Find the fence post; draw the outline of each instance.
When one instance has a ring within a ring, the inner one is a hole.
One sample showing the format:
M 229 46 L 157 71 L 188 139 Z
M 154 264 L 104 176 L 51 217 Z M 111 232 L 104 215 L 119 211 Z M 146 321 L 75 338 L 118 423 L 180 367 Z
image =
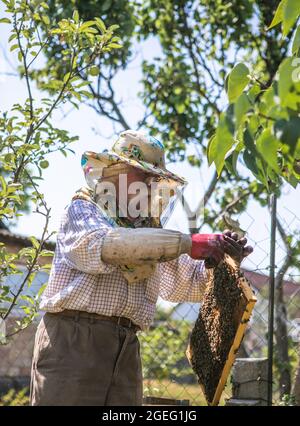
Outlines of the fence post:
M 237 358 L 233 366 L 231 379 L 232 385 L 232 397 L 226 401 L 226 406 L 263 406 L 267 405 L 267 400 L 268 382 L 267 378 L 268 374 L 268 358 Z
M 275 282 L 275 262 L 276 240 L 276 226 L 277 204 L 277 199 L 274 193 L 271 196 L 271 229 L 270 252 L 270 260 L 269 283 L 269 293 L 268 328 L 268 393 L 267 397 L 268 405 L 271 406 L 272 404 L 273 380 L 273 345 L 274 323 L 274 304 Z

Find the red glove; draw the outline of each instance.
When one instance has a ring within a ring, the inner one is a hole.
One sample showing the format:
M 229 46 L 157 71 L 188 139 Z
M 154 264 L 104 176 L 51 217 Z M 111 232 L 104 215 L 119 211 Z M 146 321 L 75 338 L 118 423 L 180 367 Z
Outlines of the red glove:
M 222 260 L 224 256 L 224 252 L 222 244 L 223 238 L 223 234 L 194 234 L 191 236 L 192 240 L 191 257 L 194 259 L 206 259 L 211 258 L 218 263 Z

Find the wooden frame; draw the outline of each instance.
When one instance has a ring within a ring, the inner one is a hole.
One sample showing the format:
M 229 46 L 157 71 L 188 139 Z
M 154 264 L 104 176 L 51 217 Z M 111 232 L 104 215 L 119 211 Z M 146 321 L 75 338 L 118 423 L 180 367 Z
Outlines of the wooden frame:
M 252 311 L 257 300 L 252 290 L 248 281 L 245 277 L 240 277 L 238 280 L 243 293 L 243 296 L 246 302 L 246 306 L 242 314 L 239 319 L 239 324 L 224 366 L 212 402 L 208 402 L 208 405 L 214 406 L 218 405 L 229 375 L 232 366 L 236 357 L 237 352 L 244 336 L 245 330 L 250 319 Z M 190 344 L 186 351 L 186 355 L 191 366 L 192 365 L 191 361 L 192 355 L 190 349 Z M 203 385 L 200 382 L 200 386 L 203 392 L 204 396 L 206 396 Z M 231 266 L 237 267 L 232 262 L 227 259 L 228 262 L 232 264 Z

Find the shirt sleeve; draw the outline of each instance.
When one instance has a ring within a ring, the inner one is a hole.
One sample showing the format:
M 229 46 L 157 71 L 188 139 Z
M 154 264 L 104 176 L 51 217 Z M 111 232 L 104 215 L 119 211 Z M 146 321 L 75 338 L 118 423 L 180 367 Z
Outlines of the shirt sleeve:
M 143 265 L 150 262 L 162 262 L 171 260 L 176 258 L 183 252 L 186 235 L 178 231 L 156 228 L 139 228 L 135 229 L 119 228 L 115 228 L 105 236 L 102 252 L 102 259 L 108 263 L 120 265 L 124 264 L 139 265 Z
M 103 274 L 110 273 L 116 270 L 116 266 L 105 263 L 101 258 L 101 251 L 105 235 L 113 228 L 101 213 L 97 206 L 88 201 L 78 199 L 71 202 L 67 211 L 67 218 L 64 231 L 65 236 L 64 241 L 64 259 L 66 263 L 70 268 L 77 269 L 83 272 L 91 274 Z
M 205 264 L 203 260 L 195 260 L 186 254 L 182 254 L 179 258 L 166 262 L 160 264 L 161 281 L 159 294 L 161 298 L 167 301 L 179 303 L 182 302 L 195 302 L 197 303 L 201 301 L 207 285 L 212 278 L 211 270 L 205 268 Z

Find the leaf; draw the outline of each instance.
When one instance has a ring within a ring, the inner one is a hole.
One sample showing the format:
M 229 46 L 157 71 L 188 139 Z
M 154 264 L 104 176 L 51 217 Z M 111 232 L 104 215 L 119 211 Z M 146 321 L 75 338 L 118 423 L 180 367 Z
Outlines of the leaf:
M 47 250 L 45 249 L 41 251 L 40 256 L 42 257 L 46 257 L 48 256 L 53 257 L 54 253 L 53 251 Z
M 86 29 L 93 26 L 94 24 L 95 26 L 95 21 L 87 21 L 83 23 L 79 28 L 79 32 L 83 32 Z
M 34 248 L 38 250 L 40 248 L 40 244 L 38 240 L 33 236 L 29 237 L 29 238 Z
M 211 146 L 214 142 L 214 140 L 216 136 L 215 134 L 213 135 L 212 135 L 208 142 L 207 149 L 207 158 L 209 166 L 211 165 L 213 161 L 213 157 L 210 154 L 210 150 Z
M 245 150 L 243 155 L 243 159 L 248 169 L 252 172 L 255 177 L 258 177 L 259 173 L 259 171 L 256 162 L 255 156 L 254 156 L 247 150 Z
M 41 298 L 40 297 L 43 293 L 47 285 L 47 283 L 44 283 L 40 288 L 37 294 L 37 298 Z
M 287 2 L 287 0 L 282 0 L 279 4 L 276 11 L 272 21 L 269 27 L 268 26 L 268 30 L 279 24 L 283 19 L 283 14 L 285 6 Z
M 0 175 L 0 180 L 1 188 L 5 193 L 7 189 L 7 185 L 5 180 L 3 176 Z
M 0 23 L 6 23 L 11 24 L 11 20 L 7 18 L 1 18 L 0 21 Z
M 179 114 L 183 114 L 185 112 L 186 108 L 185 104 L 183 102 L 181 103 L 177 103 L 175 104 L 175 108 L 178 113 Z
M 72 17 L 75 23 L 78 23 L 79 21 L 79 15 L 78 10 L 74 10 Z
M 234 102 L 241 94 L 242 93 L 244 88 L 246 87 L 250 80 L 248 67 L 242 63 L 238 63 L 232 70 L 229 74 L 228 77 L 228 87 L 227 91 L 229 100 L 230 103 Z
M 111 32 L 113 32 L 120 27 L 118 24 L 114 24 L 110 26 L 109 26 L 108 30 Z M 118 37 L 113 37 L 116 38 L 120 38 Z M 114 41 L 113 39 L 112 41 Z
M 68 72 L 64 75 L 63 82 L 65 85 L 67 83 L 71 73 L 69 72 Z
M 234 175 L 238 176 L 237 167 L 237 162 L 239 154 L 239 152 L 235 150 L 226 158 L 225 162 L 225 166 L 230 173 Z
M 288 145 L 289 149 L 289 152 L 293 157 L 295 152 L 300 135 L 300 117 L 293 116 L 288 120 L 280 120 L 276 122 L 274 128 L 276 136 L 282 143 Z
M 45 169 L 49 167 L 49 162 L 46 160 L 42 160 L 39 164 L 39 166 L 43 169 Z
M 106 31 L 106 27 L 104 23 L 100 18 L 96 17 L 95 19 L 96 23 L 96 25 L 100 30 L 103 33 L 107 32 Z
M 208 152 L 208 160 L 210 165 L 213 161 L 215 163 L 218 175 L 220 175 L 225 163 L 225 157 L 227 153 L 232 147 L 234 143 L 233 135 L 231 133 L 228 127 L 226 116 L 224 113 L 222 113 L 216 132 L 215 136 L 211 139 Z
M 122 48 L 122 45 L 115 43 L 111 43 L 107 46 L 112 49 L 117 49 Z
M 18 48 L 19 48 L 19 44 L 15 44 L 11 46 L 10 49 L 11 52 Z
M 98 76 L 100 72 L 100 70 L 98 66 L 92 66 L 89 71 L 89 74 L 93 76 Z
M 283 35 L 286 36 L 289 32 L 291 28 L 292 28 L 298 17 L 300 13 L 300 4 L 299 0 L 287 0 L 285 6 L 283 10 L 283 27 L 282 25 Z
M 278 160 L 277 155 L 277 151 L 279 147 L 279 142 L 276 138 L 272 133 L 270 128 L 266 128 L 260 135 L 257 140 L 256 143 L 257 150 L 262 154 L 263 158 L 270 166 L 274 171 L 279 172 Z
M 292 64 L 293 58 L 289 57 L 289 58 L 284 59 L 284 61 L 280 64 L 279 71 L 278 92 L 281 103 L 282 106 L 286 106 L 286 96 L 290 89 L 293 84 L 293 80 L 292 79 L 294 68 Z
M 234 105 L 234 112 L 236 124 L 235 126 L 237 130 L 238 126 L 239 127 L 245 115 L 248 111 L 250 109 L 251 105 L 246 94 L 242 93 L 237 100 Z
M 292 54 L 296 55 L 300 47 L 300 24 L 297 28 L 293 41 L 292 48 Z
M 43 15 L 42 17 L 42 21 L 47 25 L 50 25 L 50 19 L 47 15 Z
M 102 11 L 105 12 L 110 8 L 112 4 L 112 0 L 105 0 L 101 6 Z

